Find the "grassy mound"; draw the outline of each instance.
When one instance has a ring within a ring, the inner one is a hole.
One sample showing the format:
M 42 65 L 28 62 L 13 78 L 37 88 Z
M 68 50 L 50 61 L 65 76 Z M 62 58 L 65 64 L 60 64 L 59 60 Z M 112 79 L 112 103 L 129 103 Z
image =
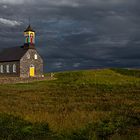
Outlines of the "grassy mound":
M 140 70 L 135 70 L 131 69 L 133 70 L 125 69 L 110 69 L 112 70 L 123 75 L 132 76 L 140 78 Z
M 50 137 L 50 139 L 71 140 L 92 140 L 105 139 L 107 138 L 112 140 L 127 139 L 132 139 L 136 140 L 140 138 L 140 79 L 138 75 L 139 71 L 137 71 L 137 74 L 133 75 L 133 71 L 129 70 L 123 70 L 123 73 L 119 71 L 115 69 L 107 69 L 101 70 L 78 71 L 71 72 L 55 73 L 56 80 L 52 81 L 44 81 L 25 84 L 0 85 L 0 112 L 16 116 L 20 116 L 21 120 L 19 118 L 15 119 L 14 128 L 12 123 L 8 122 L 12 117 L 6 119 L 7 124 L 5 123 L 0 124 L 2 126 L 0 132 L 4 133 L 2 139 L 8 134 L 5 132 L 11 132 L 12 136 L 16 136 L 16 139 L 20 138 L 22 139 L 25 133 L 30 140 L 33 139 L 41 139 Z M 8 125 L 8 131 L 2 130 L 2 128 L 7 128 Z M 1 118 L 7 118 L 5 116 Z M 45 131 L 43 125 L 45 125 Z M 39 128 L 39 131 L 35 130 Z M 53 136 L 55 131 L 55 137 Z M 23 129 L 25 132 L 23 134 Z

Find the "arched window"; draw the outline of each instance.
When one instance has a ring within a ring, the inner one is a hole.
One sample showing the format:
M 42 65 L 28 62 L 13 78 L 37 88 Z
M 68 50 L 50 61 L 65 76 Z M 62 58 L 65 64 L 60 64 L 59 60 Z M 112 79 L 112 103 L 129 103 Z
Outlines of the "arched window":
M 10 72 L 9 65 L 6 65 L 6 70 L 8 74 Z
M 30 66 L 31 67 L 35 67 L 32 63 Z
M 38 59 L 38 57 L 36 53 L 34 56 L 34 59 Z
M 13 64 L 13 73 L 16 73 L 16 66 L 17 65 Z
M 3 65 L 1 65 L 0 68 L 0 72 L 3 73 L 4 72 L 3 69 Z
M 31 54 L 27 53 L 27 59 L 30 59 L 30 55 Z

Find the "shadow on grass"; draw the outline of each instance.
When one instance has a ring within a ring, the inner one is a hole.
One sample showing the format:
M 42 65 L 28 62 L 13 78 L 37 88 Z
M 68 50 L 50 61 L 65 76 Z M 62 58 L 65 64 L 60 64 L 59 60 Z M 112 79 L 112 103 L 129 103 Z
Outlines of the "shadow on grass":
M 15 117 L 11 115 L 4 114 L 0 114 L 0 140 L 108 140 L 108 139 L 112 140 L 116 140 L 115 137 L 119 138 L 117 140 L 128 139 L 132 140 L 131 139 L 135 140 L 139 139 L 139 137 L 138 133 L 133 131 L 129 128 L 133 128 L 134 126 L 138 126 L 139 128 L 140 122 L 138 116 L 133 114 L 131 115 L 129 113 L 124 116 L 115 114 L 113 114 L 108 118 L 103 119 L 99 122 L 89 123 L 84 127 L 81 128 L 77 130 L 72 131 L 68 133 L 65 130 L 60 134 L 53 133 L 50 129 L 47 123 L 34 123 L 34 124 L 24 120 L 18 117 Z
M 29 122 L 22 119 L 18 117 L 15 117 L 11 115 L 4 114 L 0 114 L 0 140 L 37 140 L 42 139 L 40 140 L 48 139 L 52 139 L 54 138 L 54 134 L 50 131 L 48 124 L 35 123 L 35 124 Z

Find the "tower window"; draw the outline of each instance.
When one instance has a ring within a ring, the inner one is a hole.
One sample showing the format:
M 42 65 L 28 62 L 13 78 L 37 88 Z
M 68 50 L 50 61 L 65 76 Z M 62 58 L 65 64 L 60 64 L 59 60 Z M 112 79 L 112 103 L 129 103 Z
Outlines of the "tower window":
M 6 65 L 6 69 L 7 73 L 10 73 L 9 65 Z
M 38 59 L 38 57 L 36 53 L 34 56 L 34 59 Z
M 3 65 L 1 65 L 0 68 L 0 72 L 3 73 L 4 72 L 3 69 Z
M 16 73 L 16 66 L 17 65 L 13 64 L 13 73 Z

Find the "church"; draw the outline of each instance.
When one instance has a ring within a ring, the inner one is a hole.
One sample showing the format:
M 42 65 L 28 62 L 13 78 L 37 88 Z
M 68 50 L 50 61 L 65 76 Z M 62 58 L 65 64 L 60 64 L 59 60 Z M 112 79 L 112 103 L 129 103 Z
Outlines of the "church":
M 37 51 L 35 47 L 35 32 L 30 25 L 29 25 L 25 31 L 24 32 L 24 39 L 25 37 L 24 45 L 22 46 L 14 47 L 3 49 L 0 53 L 0 76 L 9 77 L 21 77 L 25 78 L 34 77 L 43 77 L 43 60 L 42 58 Z

